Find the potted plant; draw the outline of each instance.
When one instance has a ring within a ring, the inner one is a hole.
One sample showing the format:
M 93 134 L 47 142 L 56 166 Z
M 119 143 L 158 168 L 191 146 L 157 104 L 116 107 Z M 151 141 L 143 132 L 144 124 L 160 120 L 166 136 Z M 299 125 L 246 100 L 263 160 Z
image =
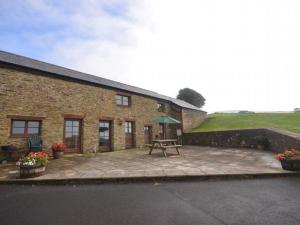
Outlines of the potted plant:
M 19 160 L 17 163 L 17 167 L 18 165 L 20 169 L 20 177 L 24 178 L 29 177 L 33 177 L 41 175 L 46 169 L 46 166 L 48 162 L 47 155 L 45 152 L 30 152 L 28 155 L 21 158 Z
M 276 155 L 276 157 L 281 163 L 283 169 L 288 170 L 296 171 L 300 171 L 300 150 L 292 149 L 288 149 L 281 153 Z
M 57 144 L 59 143 L 54 143 L 51 147 L 53 155 L 54 158 L 57 159 L 61 158 L 64 153 L 64 152 L 66 148 L 65 144 L 63 143 Z

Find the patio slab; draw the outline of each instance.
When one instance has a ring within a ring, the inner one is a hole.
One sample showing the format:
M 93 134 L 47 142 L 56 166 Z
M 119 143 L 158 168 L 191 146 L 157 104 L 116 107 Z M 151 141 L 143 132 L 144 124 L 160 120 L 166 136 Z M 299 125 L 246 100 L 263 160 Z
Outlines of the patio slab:
M 184 146 L 181 150 L 181 155 L 177 155 L 175 150 L 168 150 L 168 157 L 164 158 L 160 150 L 154 150 L 152 155 L 148 155 L 148 149 L 132 149 L 106 153 L 86 154 L 69 154 L 58 160 L 51 160 L 48 165 L 46 173 L 40 177 L 25 179 L 34 181 L 41 180 L 96 179 L 133 178 L 183 177 L 196 176 L 201 176 L 206 177 L 210 176 L 257 175 L 263 175 L 268 174 L 281 175 L 295 173 L 288 171 L 282 169 L 279 161 L 275 159 L 274 154 L 266 151 L 250 149 L 237 149 L 208 147 L 190 146 Z M 12 163 L 0 165 L 0 182 L 19 180 L 25 180 L 19 178 L 18 168 Z

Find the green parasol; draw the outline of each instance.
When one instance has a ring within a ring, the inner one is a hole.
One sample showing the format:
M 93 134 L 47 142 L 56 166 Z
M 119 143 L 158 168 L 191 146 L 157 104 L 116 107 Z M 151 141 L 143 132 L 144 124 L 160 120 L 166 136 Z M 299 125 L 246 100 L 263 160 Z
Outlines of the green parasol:
M 171 117 L 164 115 L 161 116 L 156 118 L 151 119 L 150 121 L 152 122 L 164 124 L 163 125 L 165 128 L 165 124 L 180 124 L 181 122 Z M 166 138 L 166 134 L 164 131 L 164 139 Z
M 149 121 L 157 123 L 170 124 L 180 124 L 181 122 L 171 117 L 164 115 L 156 118 L 154 118 Z

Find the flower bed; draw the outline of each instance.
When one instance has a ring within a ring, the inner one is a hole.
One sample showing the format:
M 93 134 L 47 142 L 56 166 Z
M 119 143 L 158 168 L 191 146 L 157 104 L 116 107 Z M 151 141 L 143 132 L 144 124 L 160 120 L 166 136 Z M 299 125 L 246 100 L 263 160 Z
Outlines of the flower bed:
M 281 153 L 276 155 L 276 157 L 281 163 L 283 169 L 288 170 L 296 171 L 300 171 L 300 150 L 292 149 L 288 149 Z

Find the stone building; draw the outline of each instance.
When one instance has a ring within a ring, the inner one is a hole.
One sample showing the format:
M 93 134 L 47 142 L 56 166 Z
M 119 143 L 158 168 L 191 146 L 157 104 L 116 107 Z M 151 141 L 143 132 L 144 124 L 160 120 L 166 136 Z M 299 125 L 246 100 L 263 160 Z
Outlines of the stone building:
M 42 136 L 43 142 L 47 148 L 56 142 L 65 142 L 69 152 L 107 151 L 137 147 L 141 147 L 152 140 L 157 135 L 175 139 L 177 128 L 188 132 L 206 118 L 206 112 L 188 103 L 147 90 L 65 68 L 6 52 L 0 51 L 0 144 L 11 144 L 21 149 L 26 149 L 28 136 L 37 134 Z M 183 122 L 179 125 L 166 125 L 151 123 L 150 120 L 161 115 L 168 115 Z

